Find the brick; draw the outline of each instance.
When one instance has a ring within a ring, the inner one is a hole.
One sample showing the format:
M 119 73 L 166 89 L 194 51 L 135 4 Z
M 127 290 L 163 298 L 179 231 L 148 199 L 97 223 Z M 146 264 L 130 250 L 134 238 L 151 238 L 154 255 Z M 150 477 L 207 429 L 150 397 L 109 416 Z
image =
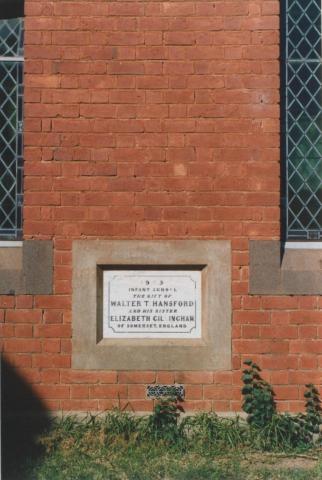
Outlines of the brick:
M 156 377 L 156 383 L 159 384 L 171 384 L 175 383 L 175 376 L 174 372 L 157 372 Z
M 71 359 L 70 355 L 55 354 L 53 353 L 51 354 L 47 354 L 33 355 L 32 362 L 33 367 L 46 368 L 71 368 Z
M 30 87 L 39 88 L 55 88 L 59 87 L 60 80 L 58 76 L 50 75 L 32 75 L 30 74 L 26 76 L 26 86 L 32 88 Z M 30 53 L 30 46 L 29 48 L 29 55 Z M 46 56 L 47 58 L 47 53 Z
M 262 14 L 263 15 L 278 15 L 280 11 L 280 9 L 279 2 L 275 1 L 271 1 L 269 0 L 262 4 L 261 8 Z
M 290 384 L 301 385 L 299 384 L 304 385 L 308 383 L 308 382 L 317 385 L 321 384 L 321 373 L 318 371 L 291 371 L 289 374 L 289 382 Z
M 189 401 L 190 400 L 198 400 L 203 397 L 202 396 L 203 390 L 201 385 L 186 385 L 185 388 L 185 400 Z
M 284 369 L 297 369 L 298 367 L 298 360 L 296 356 L 282 355 L 270 355 L 268 356 L 263 356 L 260 361 L 261 365 L 262 368 L 267 369 L 275 370 Z
M 189 384 L 209 384 L 213 383 L 213 373 L 209 372 L 176 372 L 175 377 L 175 379 L 176 383 Z
M 89 390 L 89 394 L 90 398 L 97 399 L 106 399 L 104 398 L 111 399 L 126 398 L 127 396 L 127 386 L 125 385 L 99 385 L 97 386 L 91 386 Z
M 56 309 L 60 309 L 69 308 L 71 304 L 71 301 L 69 297 L 60 295 L 61 296 L 55 295 L 56 296 L 48 295 L 49 296 L 44 295 L 43 296 L 39 296 L 35 297 L 35 307 L 37 308 Z
M 90 384 L 101 383 L 116 383 L 117 377 L 116 372 L 109 372 L 105 371 L 99 372 L 92 371 L 88 372 L 76 371 L 65 371 L 61 373 L 61 382 L 64 383 Z
M 250 297 L 243 297 L 242 300 L 243 309 L 248 310 L 253 310 L 260 309 L 261 303 L 261 298 L 252 296 Z
M 46 339 L 42 341 L 43 351 L 46 353 L 59 353 L 61 350 L 61 343 L 60 339 Z
M 298 301 L 297 297 L 284 297 L 278 296 L 280 297 L 263 297 L 262 302 L 263 308 L 266 309 L 275 309 L 273 310 L 282 309 L 280 310 L 287 309 L 293 309 L 297 308 L 298 302 Z
M 236 323 L 247 324 L 265 324 L 270 323 L 270 319 L 269 314 L 268 312 L 258 311 L 237 311 L 234 316 L 234 320 Z
M 316 326 L 304 325 L 306 326 L 299 326 L 299 338 L 307 338 L 316 339 L 317 337 L 318 330 Z
M 242 328 L 242 337 L 245 338 L 259 338 L 260 336 L 260 329 L 258 326 L 248 325 L 243 325 Z
M 144 5 L 139 2 L 121 2 L 123 3 L 115 2 L 111 2 L 108 6 L 108 11 L 109 15 L 116 16 L 139 16 L 143 15 L 144 11 Z
M 298 353 L 311 354 L 309 353 L 321 354 L 322 352 L 322 340 L 317 340 L 307 339 L 305 340 L 294 340 L 290 342 L 290 353 Z
M 86 412 L 98 410 L 98 402 L 95 400 L 84 400 L 72 399 L 70 400 L 61 400 L 60 405 L 62 410 L 65 411 L 81 411 Z
M 16 299 L 15 306 L 18 309 L 28 309 L 32 308 L 33 302 L 33 297 L 28 295 L 18 295 L 20 296 L 16 296 L 15 301 Z
M 309 309 L 313 309 L 317 308 L 317 297 L 307 296 L 303 296 L 305 297 L 298 297 L 298 303 L 299 309 L 305 309 L 303 310 Z
M 271 312 L 271 324 L 274 325 L 288 325 L 290 322 L 290 312 L 286 311 L 279 311 L 275 312 Z
M 248 352 L 248 355 L 256 354 L 273 353 L 288 353 L 289 351 L 292 353 L 295 351 L 291 349 L 291 344 L 287 341 L 283 339 L 278 341 L 276 340 L 241 340 L 237 339 L 233 341 L 235 352 L 242 353 Z
M 211 411 L 212 409 L 212 402 L 208 400 L 190 400 L 184 402 L 184 408 L 186 412 L 194 412 L 207 411 Z
M 262 326 L 260 330 L 261 334 L 260 335 L 261 338 L 286 338 L 284 339 L 293 338 L 298 338 L 299 334 L 298 333 L 298 328 L 293 326 L 285 325 L 287 326 L 279 325 L 277 326 Z
M 300 310 L 302 311 L 297 311 L 291 312 L 290 317 L 290 323 L 293 324 L 306 324 L 321 325 L 322 323 L 322 315 L 320 311 Z
M 304 411 L 305 405 L 304 401 L 291 401 L 287 404 L 286 405 L 284 411 L 293 412 L 299 413 Z M 283 409 L 283 404 L 281 401 L 282 407 Z
M 150 383 L 154 383 L 155 381 L 156 376 L 155 372 L 119 372 L 118 375 L 118 383 Z
M 63 319 L 63 312 L 60 310 L 49 310 L 44 312 L 44 316 L 43 317 L 44 323 L 49 324 L 53 324 L 62 323 Z
M 13 296 L 7 296 L 1 295 L 0 298 L 0 308 L 13 308 L 15 304 L 15 297 Z
M 128 385 L 128 398 L 131 399 L 145 399 L 146 395 L 146 386 L 142 385 L 134 384 L 136 385 Z
M 316 369 L 318 366 L 318 360 L 316 356 L 310 355 L 301 355 L 299 359 L 299 368 L 302 369 L 307 370 Z
M 142 400 L 130 399 L 128 400 L 121 400 L 119 403 L 119 407 L 123 410 L 133 412 L 133 411 L 138 412 L 152 412 L 153 408 L 153 402 L 150 400 Z
M 270 373 L 270 381 L 272 384 L 273 385 L 279 385 L 288 384 L 289 382 L 289 372 L 287 371 L 274 371 Z
M 32 325 L 18 325 L 14 327 L 15 336 L 20 337 L 32 337 L 33 335 L 33 329 Z M 6 325 L 9 326 L 13 328 L 13 326 L 11 325 Z M 1 324 L 0 326 L 1 328 Z
M 8 339 L 4 341 L 4 351 L 14 353 L 12 352 L 19 353 L 28 353 L 41 352 L 41 342 L 40 340 L 20 338 L 11 338 L 13 339 Z
M 54 296 L 0 296 L 0 318 L 10 361 L 26 370 L 31 381 L 44 384 L 39 394 L 47 408 L 88 411 L 117 407 L 151 412 L 153 402 L 145 398 L 145 386 L 150 383 L 183 383 L 187 389 L 186 410 L 208 410 L 227 411 L 241 408 L 240 387 L 240 369 L 245 358 L 251 356 L 264 368 L 264 376 L 280 388 L 279 409 L 295 411 L 303 407 L 301 385 L 306 374 L 315 377 L 316 368 L 321 367 L 321 302 L 317 296 L 249 296 L 248 240 L 280 238 L 279 63 L 279 2 L 272 0 L 261 2 L 220 1 L 216 2 L 146 2 L 133 1 L 91 2 L 26 2 L 25 137 L 24 234 L 27 239 L 54 239 Z M 233 371 L 201 372 L 116 372 L 71 370 L 71 278 L 71 241 L 81 238 L 135 238 L 228 238 L 232 243 Z M 55 399 L 53 387 L 62 387 Z M 290 373 L 294 383 L 287 385 Z
M 1 325 L 0 323 L 0 337 L 2 338 L 9 337 L 13 337 L 15 333 L 14 327 L 15 326 L 2 323 Z
M 207 399 L 226 400 L 231 400 L 232 396 L 233 390 L 231 386 L 208 385 L 204 385 L 203 391 L 204 399 L 209 400 Z
M 89 397 L 89 388 L 88 386 L 80 385 L 75 385 L 71 387 L 71 399 L 88 399 Z
M 51 369 L 40 370 L 40 379 L 42 383 L 49 384 L 55 384 L 59 383 L 60 379 L 60 374 L 59 370 Z
M 40 372 L 38 369 L 28 368 L 21 368 L 20 370 L 19 368 L 19 373 L 24 380 L 25 381 L 28 383 L 32 384 L 36 384 L 40 382 L 41 380 Z
M 27 368 L 32 366 L 32 359 L 30 355 L 30 354 L 11 353 L 5 352 L 3 354 L 4 359 L 11 365 L 14 367 L 19 368 Z
M 193 2 L 164 2 L 161 6 L 161 15 L 170 16 L 170 17 L 177 16 L 182 16 L 186 17 L 187 16 L 194 15 L 195 10 L 195 6 Z
M 216 400 L 212 401 L 212 411 L 219 413 L 222 412 L 226 412 L 230 411 L 230 403 L 229 401 L 221 400 Z
M 276 386 L 274 390 L 275 390 L 276 396 L 276 400 L 297 400 L 299 397 L 299 388 L 296 386 L 292 386 L 284 385 L 282 386 Z
M 60 324 L 58 325 L 40 325 L 35 327 L 34 332 L 35 337 L 41 337 L 45 338 L 56 337 L 60 338 L 63 337 L 70 337 L 71 335 L 71 329 L 70 325 L 64 325 Z

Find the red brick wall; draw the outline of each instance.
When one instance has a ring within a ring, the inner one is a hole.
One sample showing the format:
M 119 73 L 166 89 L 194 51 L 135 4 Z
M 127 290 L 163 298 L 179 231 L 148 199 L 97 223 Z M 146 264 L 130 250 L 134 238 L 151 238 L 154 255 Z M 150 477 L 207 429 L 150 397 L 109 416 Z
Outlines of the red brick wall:
M 145 398 L 145 383 L 181 381 L 186 385 L 186 409 L 238 410 L 240 406 L 240 371 L 242 359 L 252 357 L 264 368 L 264 375 L 274 386 L 281 409 L 294 411 L 302 407 L 303 386 L 308 381 L 321 383 L 322 333 L 321 299 L 317 297 L 288 297 L 248 296 L 248 239 L 278 239 L 280 234 L 279 185 L 279 2 L 274 0 L 198 1 L 36 1 L 26 0 L 25 183 L 24 234 L 27 239 L 54 239 L 54 296 L 0 296 L 0 318 L 6 356 L 20 371 L 50 408 L 72 410 L 103 409 L 130 401 L 135 410 L 149 409 L 152 405 Z M 71 245 L 76 238 L 195 238 L 230 239 L 232 244 L 233 278 L 233 372 L 92 372 L 71 370 Z

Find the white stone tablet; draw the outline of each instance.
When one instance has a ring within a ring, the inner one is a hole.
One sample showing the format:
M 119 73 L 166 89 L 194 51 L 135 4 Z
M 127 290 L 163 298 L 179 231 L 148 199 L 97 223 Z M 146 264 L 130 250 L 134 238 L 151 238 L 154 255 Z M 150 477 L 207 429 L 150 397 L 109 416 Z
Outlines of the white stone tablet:
M 104 270 L 103 275 L 103 337 L 124 339 L 135 338 L 161 338 L 190 339 L 201 338 L 201 271 L 193 270 L 125 270 Z

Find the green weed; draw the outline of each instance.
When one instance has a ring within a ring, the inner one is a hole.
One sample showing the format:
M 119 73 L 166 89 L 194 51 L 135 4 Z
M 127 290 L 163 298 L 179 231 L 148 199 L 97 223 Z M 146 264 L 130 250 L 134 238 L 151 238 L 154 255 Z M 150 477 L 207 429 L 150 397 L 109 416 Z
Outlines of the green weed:
M 261 368 L 251 360 L 248 360 L 243 363 L 248 367 L 243 372 L 242 380 L 244 384 L 242 391 L 244 397 L 243 410 L 248 414 L 247 421 L 252 425 L 261 428 L 269 423 L 276 412 L 276 404 L 274 400 L 274 393 L 272 388 L 269 383 L 263 380 L 260 375 Z
M 181 418 L 182 406 L 181 399 L 174 396 L 157 400 L 152 415 L 140 417 L 128 412 L 114 410 L 101 415 L 88 415 L 82 419 L 75 416 L 65 416 L 52 422 L 51 426 L 38 440 L 44 454 L 36 461 L 31 458 L 28 464 L 19 466 L 22 475 L 17 480 L 104 480 L 284 480 L 307 480 L 309 470 L 309 478 L 322 478 L 322 461 L 309 461 L 309 465 L 290 465 L 279 468 L 275 465 L 259 464 L 258 455 L 266 459 L 264 452 L 287 452 L 290 456 L 305 451 L 306 455 L 319 455 L 316 439 L 321 422 L 320 398 L 313 384 L 308 384 L 305 394 L 306 404 L 306 413 L 297 415 L 277 414 L 272 387 L 260 377 L 260 368 L 250 360 L 243 374 L 244 409 L 248 414 L 248 422 L 238 417 L 222 418 L 212 412 Z
M 310 448 L 318 436 L 322 421 L 319 394 L 313 384 L 306 385 L 307 389 L 304 395 L 306 400 L 306 414 L 291 415 L 287 414 L 278 414 L 274 398 L 275 394 L 270 384 L 262 379 L 260 375 L 261 368 L 251 360 L 248 360 L 243 363 L 248 367 L 243 372 L 242 378 L 244 385 L 242 389 L 242 393 L 244 397 L 243 409 L 247 414 L 247 420 L 251 428 L 252 444 L 264 450 L 280 450 L 303 449 Z

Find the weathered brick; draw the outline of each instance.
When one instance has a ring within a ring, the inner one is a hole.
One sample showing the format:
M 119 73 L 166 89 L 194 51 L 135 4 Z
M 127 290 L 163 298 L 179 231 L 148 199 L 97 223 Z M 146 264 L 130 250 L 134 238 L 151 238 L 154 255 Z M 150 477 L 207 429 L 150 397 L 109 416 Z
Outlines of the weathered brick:
M 156 376 L 155 372 L 119 372 L 118 375 L 118 382 L 122 384 L 123 383 L 154 383 L 155 381 Z
M 211 372 L 177 372 L 175 376 L 175 380 L 177 383 L 190 384 L 209 384 L 213 383 L 213 373 Z
M 17 353 L 28 353 L 41 352 L 41 342 L 40 340 L 20 338 L 9 338 L 11 339 L 6 339 L 4 342 L 4 349 L 6 352 Z
M 101 399 L 106 399 L 104 398 L 111 399 L 126 398 L 127 396 L 128 390 L 126 385 L 98 385 L 96 386 L 91 386 L 89 390 L 89 394 L 90 398 Z
M 304 406 L 300 399 L 305 376 L 311 376 L 319 384 L 316 369 L 321 366 L 321 302 L 317 296 L 249 296 L 249 239 L 277 239 L 280 235 L 280 155 L 279 2 L 273 0 L 201 2 L 190 1 L 152 2 L 125 1 L 95 2 L 85 0 L 69 2 L 26 2 L 25 37 L 25 137 L 24 236 L 29 239 L 54 239 L 54 294 L 37 296 L 0 296 L 0 318 L 4 348 L 11 363 L 22 368 L 31 382 L 43 382 L 37 392 L 48 408 L 71 410 L 93 410 L 118 407 L 151 412 L 154 403 L 144 397 L 147 383 L 184 383 L 187 395 L 185 410 L 227 410 L 241 409 L 240 388 L 240 370 L 243 361 L 250 356 L 264 368 L 263 375 L 277 386 L 280 409 L 296 411 Z M 72 240 L 84 237 L 104 239 L 115 238 L 206 238 L 231 240 L 232 249 L 232 371 L 214 372 L 71 371 L 71 352 Z

